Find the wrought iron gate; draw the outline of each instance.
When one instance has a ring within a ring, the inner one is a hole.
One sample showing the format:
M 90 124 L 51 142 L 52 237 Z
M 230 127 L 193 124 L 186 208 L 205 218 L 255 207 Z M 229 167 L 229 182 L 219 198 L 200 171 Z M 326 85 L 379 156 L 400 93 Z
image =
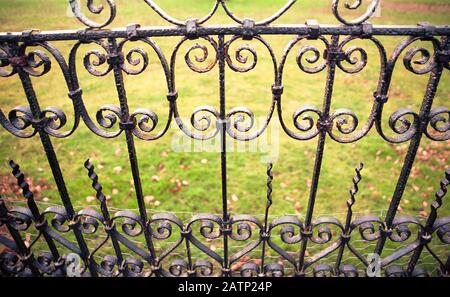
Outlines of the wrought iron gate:
M 0 274 L 8 275 L 168 276 L 278 276 L 287 275 L 284 267 L 290 267 L 296 276 L 315 275 L 361 276 L 354 264 L 341 264 L 345 252 L 353 253 L 358 263 L 370 268 L 373 263 L 352 246 L 351 239 L 358 236 L 365 242 L 376 241 L 374 254 L 383 255 L 379 263 L 385 274 L 391 276 L 418 276 L 429 275 L 426 270 L 416 265 L 424 249 L 431 253 L 442 276 L 450 274 L 450 257 L 442 260 L 429 244 L 434 236 L 447 246 L 450 242 L 450 216 L 438 218 L 437 213 L 450 181 L 450 169 L 444 172 L 428 217 L 424 223 L 415 218 L 396 215 L 421 139 L 427 137 L 434 141 L 450 140 L 449 109 L 445 107 L 431 108 L 442 72 L 450 69 L 450 27 L 421 24 L 414 26 L 375 26 L 367 22 L 377 8 L 379 0 L 372 0 L 364 14 L 356 19 L 346 20 L 340 10 L 360 8 L 361 0 L 342 6 L 339 0 L 333 0 L 332 12 L 341 25 L 321 25 L 311 19 L 304 24 L 271 25 L 297 1 L 290 0 L 275 14 L 263 20 L 242 19 L 231 11 L 225 0 L 212 1 L 212 10 L 200 19 L 179 20 L 166 13 L 151 0 L 144 1 L 173 27 L 145 27 L 135 24 L 122 29 L 103 29 L 115 20 L 116 6 L 113 0 L 106 0 L 107 6 L 100 7 L 87 0 L 87 9 L 92 13 L 106 16 L 105 23 L 96 23 L 84 15 L 78 1 L 69 0 L 74 15 L 89 28 L 83 30 L 51 31 L 31 30 L 19 33 L 0 33 L 0 77 L 19 77 L 30 106 L 19 106 L 6 114 L 0 110 L 0 122 L 5 129 L 20 138 L 39 137 L 50 165 L 62 202 L 61 206 L 53 206 L 41 212 L 18 165 L 11 161 L 10 165 L 29 207 L 7 208 L 5 200 L 0 200 L 0 225 L 8 230 L 9 235 L 0 235 L 0 243 L 7 247 L 0 255 Z M 269 221 L 269 213 L 272 202 L 272 163 L 267 168 L 267 203 L 263 220 L 249 215 L 230 215 L 227 203 L 227 137 L 242 141 L 254 140 L 265 131 L 275 112 L 285 133 L 291 138 L 302 141 L 318 138 L 309 202 L 304 221 L 295 216 L 285 216 Z M 172 120 L 188 137 L 204 140 L 219 136 L 221 145 L 222 215 L 198 214 L 185 223 L 173 214 L 163 213 L 147 216 L 134 141 L 138 138 L 147 141 L 155 141 L 165 135 Z M 349 200 L 346 220 L 341 222 L 334 218 L 313 219 L 314 209 L 326 138 L 341 143 L 357 142 L 374 128 L 383 140 L 392 143 L 409 142 L 409 148 L 385 217 L 367 216 L 354 218 L 352 210 L 358 190 L 363 164 L 357 167 Z M 82 120 L 94 134 L 104 138 L 114 138 L 125 133 L 139 213 L 124 210 L 113 213 L 108 209 L 100 182 L 89 160 L 85 163 L 101 212 L 85 209 L 75 213 L 50 137 L 66 138 L 75 132 Z M 253 125 L 254 115 L 248 108 L 240 108 L 227 112 L 225 93 L 225 67 L 237 72 L 248 72 L 256 65 L 257 53 L 251 46 L 243 45 L 236 50 L 234 62 L 229 50 L 230 45 L 238 39 L 259 41 L 271 55 L 274 72 L 271 106 L 264 127 L 248 134 Z M 349 73 L 358 73 L 367 64 L 367 54 L 363 48 L 347 45 L 360 38 L 372 42 L 378 50 L 381 65 L 378 86 L 374 92 L 371 113 L 363 127 L 359 127 L 357 115 L 349 109 L 330 111 L 335 73 L 339 70 Z M 204 106 L 197 108 L 191 118 L 192 130 L 178 115 L 175 67 L 178 50 L 187 40 L 205 39 L 216 52 L 211 53 L 202 45 L 191 46 L 185 56 L 185 62 L 192 71 L 204 73 L 219 67 L 220 110 Z M 304 106 L 295 111 L 292 119 L 297 131 L 289 129 L 282 111 L 283 75 L 286 60 L 294 46 L 303 40 L 322 41 L 325 48 L 323 54 L 313 45 L 303 46 L 297 54 L 298 67 L 307 74 L 326 71 L 327 76 L 323 108 Z M 123 75 L 138 75 L 148 67 L 148 53 L 139 47 L 124 53 L 124 45 L 138 41 L 144 42 L 155 51 L 166 78 L 169 116 L 160 132 L 155 133 L 159 118 L 152 110 L 139 109 L 133 112 L 129 110 Z M 393 71 L 402 53 L 404 67 L 412 73 L 430 75 L 419 114 L 408 109 L 399 109 L 389 117 L 389 126 L 397 136 L 391 137 L 384 132 L 382 122 L 383 106 L 387 101 Z M 99 109 L 94 120 L 87 112 L 76 68 L 80 45 L 95 44 L 103 49 L 88 51 L 84 57 L 84 68 L 95 77 L 113 73 L 120 105 L 107 104 Z M 56 107 L 41 108 L 30 77 L 45 75 L 52 67 L 62 71 L 73 107 L 74 121 L 66 132 L 61 131 L 68 126 L 66 115 Z M 278 63 L 265 37 L 269 35 L 294 35 Z M 33 251 L 33 244 L 26 246 L 22 237 L 28 228 L 36 228 L 49 249 Z M 181 36 L 180 40 L 168 59 L 152 37 Z M 228 26 L 208 26 L 207 22 L 220 7 L 237 24 Z M 389 58 L 379 36 L 405 36 Z M 90 251 L 84 237 L 90 233 L 106 233 L 106 238 Z M 71 40 L 75 42 L 68 57 L 64 57 L 51 41 Z M 262 248 L 259 262 L 246 262 L 237 269 L 232 266 L 257 248 Z M 101 262 L 94 257 L 107 240 L 112 243 L 114 255 L 106 255 Z M 382 253 L 387 241 L 406 242 L 402 248 L 390 254 Z M 184 246 L 184 254 L 170 263 L 164 260 L 176 249 Z M 208 246 L 209 240 L 220 240 L 223 245 L 223 253 L 219 254 Z M 433 52 L 420 46 L 403 51 L 418 40 L 432 44 Z M 280 256 L 282 261 L 271 263 L 264 257 L 269 249 Z M 306 256 L 306 248 L 312 245 L 326 246 L 313 256 Z M 230 245 L 241 241 L 244 246 L 231 255 Z M 172 240 L 176 239 L 163 250 L 154 243 Z M 395 266 L 396 260 L 407 257 L 406 267 Z M 288 252 L 283 246 L 298 246 L 297 253 Z M 132 240 L 142 235 L 145 242 L 141 246 Z M 191 52 L 199 49 L 203 54 L 192 59 Z M 205 66 L 197 66 L 212 56 L 213 62 Z M 75 269 L 78 256 L 81 261 L 81 270 Z M 323 57 L 323 62 L 313 67 L 309 66 Z M 418 228 L 417 235 L 410 230 L 412 224 Z M 253 57 L 253 63 L 248 63 L 246 53 Z M 314 55 L 304 61 L 304 54 Z M 58 246 L 70 251 L 64 254 Z M 338 232 L 332 232 L 330 226 L 337 228 Z

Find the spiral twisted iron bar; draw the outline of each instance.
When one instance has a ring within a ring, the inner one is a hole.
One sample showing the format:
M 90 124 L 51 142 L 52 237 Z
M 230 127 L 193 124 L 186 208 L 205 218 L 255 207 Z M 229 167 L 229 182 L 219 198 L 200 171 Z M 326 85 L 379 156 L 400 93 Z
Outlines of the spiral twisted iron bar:
M 4 226 L 10 235 L 0 235 L 0 243 L 6 247 L 0 254 L 0 275 L 73 276 L 73 254 L 81 259 L 79 276 L 252 276 L 315 275 L 359 276 L 361 271 L 356 264 L 345 264 L 345 253 L 352 255 L 365 267 L 372 265 L 352 243 L 353 238 L 376 243 L 375 253 L 382 255 L 380 266 L 387 276 L 424 276 L 430 274 L 419 265 L 424 249 L 436 260 L 439 275 L 450 275 L 450 258 L 442 259 L 429 243 L 435 239 L 446 245 L 450 244 L 450 217 L 437 217 L 449 184 L 450 169 L 446 171 L 425 224 L 415 218 L 396 215 L 420 142 L 424 136 L 433 141 L 450 140 L 450 111 L 448 107 L 433 106 L 433 101 L 443 72 L 450 69 L 450 27 L 425 24 L 410 26 L 375 26 L 367 22 L 375 12 L 380 1 L 372 0 L 365 8 L 361 0 L 350 3 L 334 0 L 330 9 L 340 25 L 321 25 L 311 19 L 302 24 L 275 25 L 285 12 L 295 7 L 295 0 L 289 0 L 272 15 L 260 20 L 243 18 L 234 12 L 224 0 L 211 1 L 211 10 L 204 16 L 184 20 L 169 14 L 153 0 L 143 1 L 171 26 L 156 27 L 134 24 L 124 28 L 106 29 L 116 18 L 117 8 L 114 0 L 93 1 L 68 0 L 73 13 L 87 28 L 81 30 L 47 31 L 34 30 L 0 33 L 0 77 L 18 77 L 29 103 L 6 112 L 0 109 L 0 123 L 6 131 L 20 138 L 40 137 L 63 204 L 40 211 L 19 166 L 11 161 L 10 165 L 28 206 L 7 208 L 5 200 L 0 199 L 0 227 Z M 304 221 L 293 215 L 270 219 L 270 209 L 276 198 L 271 163 L 267 169 L 267 202 L 263 221 L 251 215 L 231 215 L 228 208 L 226 137 L 241 141 L 251 141 L 264 134 L 275 113 L 284 132 L 291 138 L 299 141 L 318 140 L 310 194 Z M 165 135 L 173 121 L 183 133 L 194 139 L 203 140 L 219 137 L 221 145 L 222 215 L 198 214 L 185 221 L 170 213 L 157 213 L 148 218 L 134 140 L 156 141 Z M 362 162 L 357 168 L 349 198 L 345 222 L 325 217 L 314 219 L 314 210 L 326 140 L 347 143 L 357 142 L 374 129 L 384 142 L 396 143 L 409 142 L 409 148 L 385 218 L 373 216 L 354 217 L 352 210 L 362 177 Z M 137 213 L 127 210 L 111 213 L 93 164 L 86 160 L 85 165 L 99 204 L 100 212 L 87 208 L 75 213 L 51 138 L 66 138 L 73 135 L 82 122 L 100 138 L 115 138 L 125 134 L 134 187 L 139 208 Z M 271 62 L 273 82 L 269 89 L 269 108 L 262 126 L 257 128 L 254 112 L 245 106 L 228 109 L 226 105 L 225 69 L 240 73 L 254 72 L 262 54 L 254 47 L 256 42 Z M 331 110 L 335 76 L 340 72 L 354 74 L 364 70 L 369 60 L 367 48 L 355 44 L 364 39 L 376 48 L 380 65 L 378 84 L 373 91 L 370 112 L 362 125 L 361 117 L 349 108 Z M 142 75 L 150 65 L 149 55 L 155 55 L 166 82 L 168 116 L 164 119 L 148 108 L 130 110 L 123 75 Z M 180 54 L 184 57 L 184 66 L 196 73 L 207 73 L 218 69 L 219 108 L 212 106 L 196 106 L 187 124 L 181 117 L 178 103 L 183 94 L 177 91 L 175 71 L 181 67 Z M 286 109 L 283 105 L 285 67 L 293 54 L 299 70 L 307 74 L 327 72 L 322 108 L 305 104 L 292 111 L 292 118 L 285 118 Z M 388 116 L 384 111 L 396 65 L 415 75 L 428 75 L 428 82 L 419 112 L 403 107 Z M 94 117 L 87 111 L 77 66 L 79 59 L 92 78 L 113 75 L 119 104 L 111 103 L 98 107 Z M 59 71 L 63 76 L 73 111 L 71 123 L 60 107 L 41 107 L 31 78 L 46 76 L 51 71 Z M 292 35 L 279 60 L 271 45 L 265 38 L 269 35 Z M 162 50 L 153 37 L 179 36 L 180 40 L 169 55 Z M 226 26 L 207 25 L 218 10 L 222 8 L 233 24 Z M 403 36 L 390 57 L 379 36 Z M 65 57 L 55 45 L 60 40 L 73 41 L 69 56 Z M 34 227 L 39 236 L 27 246 L 22 235 Z M 107 234 L 93 248 L 87 244 L 85 236 Z M 403 247 L 393 252 L 384 252 L 387 241 L 401 243 Z M 362 11 L 358 18 L 348 19 L 343 10 Z M 48 249 L 35 251 L 36 242 L 42 237 Z M 223 254 L 211 248 L 210 241 L 222 243 Z M 257 261 L 241 261 L 256 251 L 261 256 Z M 307 248 L 315 246 L 322 247 L 317 253 L 307 256 Z M 278 255 L 280 261 L 270 262 L 267 252 Z M 99 255 L 106 250 L 115 253 L 99 259 Z M 408 259 L 406 267 L 395 264 L 401 259 Z M 92 14 L 104 17 L 102 22 L 93 21 Z M 235 243 L 244 244 L 238 250 L 232 248 Z M 322 264 L 335 254 L 335 261 Z M 61 245 L 71 253 L 61 253 Z M 136 244 L 136 238 L 142 238 L 142 244 Z

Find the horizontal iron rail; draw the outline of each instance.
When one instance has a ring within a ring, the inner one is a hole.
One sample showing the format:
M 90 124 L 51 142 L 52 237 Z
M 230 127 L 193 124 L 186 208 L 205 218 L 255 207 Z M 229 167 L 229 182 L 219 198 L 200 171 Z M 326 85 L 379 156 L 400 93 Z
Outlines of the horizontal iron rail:
M 29 30 L 22 32 L 8 32 L 0 33 L 0 42 L 23 41 L 29 40 L 30 36 L 36 41 L 80 40 L 80 36 L 85 39 L 120 38 L 126 38 L 130 34 L 126 27 L 108 30 L 83 29 L 77 30 L 61 30 L 49 31 Z M 206 27 L 198 26 L 195 33 L 197 37 L 212 35 L 241 35 L 251 30 L 251 33 L 257 35 L 310 35 L 311 26 L 301 24 L 299 25 L 255 26 L 250 29 L 242 26 L 210 26 Z M 450 36 L 450 26 L 416 25 L 393 26 L 379 25 L 370 25 L 370 35 L 379 36 Z M 183 36 L 188 35 L 187 26 L 165 26 L 163 27 L 141 27 L 136 30 L 138 37 L 179 36 Z M 359 36 L 365 34 L 363 26 L 367 24 L 353 26 L 331 25 L 319 25 L 318 31 L 316 35 L 344 35 Z

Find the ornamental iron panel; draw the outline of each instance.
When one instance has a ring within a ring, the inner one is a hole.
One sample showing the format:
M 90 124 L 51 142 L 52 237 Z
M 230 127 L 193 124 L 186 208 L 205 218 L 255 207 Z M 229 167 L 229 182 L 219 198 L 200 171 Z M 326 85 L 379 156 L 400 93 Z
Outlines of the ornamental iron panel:
M 0 199 L 0 225 L 9 235 L 0 235 L 0 243 L 6 247 L 0 255 L 0 274 L 7 276 L 281 276 L 359 276 L 370 275 L 378 269 L 388 276 L 427 276 L 431 273 L 417 264 L 424 250 L 431 254 L 440 275 L 450 275 L 450 257 L 442 259 L 429 243 L 435 238 L 445 245 L 450 244 L 450 217 L 437 217 L 450 181 L 450 168 L 444 173 L 425 223 L 413 217 L 396 216 L 422 137 L 435 141 L 450 140 L 449 123 L 450 110 L 446 107 L 431 107 L 442 73 L 450 68 L 450 27 L 423 23 L 415 26 L 376 26 L 367 22 L 379 6 L 379 0 L 372 0 L 360 17 L 349 21 L 341 13 L 341 9 L 354 10 L 363 5 L 360 0 L 350 4 L 334 0 L 331 9 L 340 25 L 321 25 L 312 19 L 303 24 L 277 25 L 271 24 L 290 9 L 297 0 L 290 0 L 273 15 L 261 20 L 241 18 L 230 9 L 225 0 L 212 1 L 211 11 L 201 18 L 181 20 L 170 15 L 151 0 L 143 0 L 169 25 L 164 27 L 142 27 L 138 24 L 116 29 L 105 29 L 116 18 L 116 3 L 112 0 L 105 0 L 106 5 L 98 6 L 89 0 L 83 10 L 78 0 L 68 0 L 73 13 L 88 28 L 81 30 L 47 31 L 32 30 L 17 32 L 0 33 L 0 77 L 19 77 L 29 104 L 16 107 L 6 114 L 0 109 L 0 122 L 4 129 L 20 138 L 39 137 L 49 163 L 63 204 L 40 211 L 20 166 L 13 161 L 9 164 L 26 201 L 28 207 L 7 207 L 5 199 Z M 275 113 L 284 132 L 292 139 L 306 141 L 317 138 L 317 148 L 307 209 L 303 220 L 295 216 L 269 217 L 272 204 L 272 169 L 277 163 L 267 165 L 267 197 L 264 217 L 230 214 L 227 199 L 227 137 L 243 142 L 256 139 L 266 130 Z M 149 216 L 145 204 L 134 140 L 156 141 L 164 136 L 173 121 L 188 136 L 199 141 L 220 137 L 222 214 L 196 214 L 186 221 L 171 213 L 159 213 Z M 365 137 L 373 128 L 384 142 L 396 143 L 409 142 L 408 151 L 385 217 L 371 215 L 359 217 L 352 213 L 362 176 L 363 162 L 357 166 L 350 190 L 345 221 L 330 217 L 313 218 L 326 138 L 341 143 L 353 143 Z M 125 134 L 138 208 L 138 213 L 128 210 L 111 211 L 93 164 L 87 159 L 85 166 L 98 202 L 99 212 L 89 207 L 75 212 L 51 138 L 67 138 L 75 132 L 82 121 L 93 133 L 103 138 L 115 138 Z M 227 112 L 225 90 L 225 68 L 242 73 L 251 71 L 257 63 L 258 52 L 248 44 L 239 46 L 233 54 L 229 48 L 238 40 L 259 42 L 270 54 L 274 72 L 271 104 L 264 125 L 253 133 L 255 118 L 252 111 L 244 106 Z M 330 110 L 336 70 L 354 75 L 367 65 L 367 52 L 360 46 L 347 46 L 356 40 L 366 40 L 377 48 L 380 61 L 379 81 L 373 96 L 372 107 L 366 123 L 360 126 L 356 113 L 349 109 Z M 205 40 L 214 51 L 199 43 L 189 47 L 183 59 L 193 72 L 205 73 L 218 68 L 219 110 L 209 106 L 200 106 L 192 113 L 190 125 L 179 116 L 175 67 L 180 48 L 189 40 Z M 297 65 L 306 74 L 326 72 L 326 85 L 322 108 L 306 105 L 296 110 L 291 119 L 297 131 L 290 129 L 282 112 L 283 78 L 286 62 L 295 45 L 306 40 L 322 42 L 325 50 L 313 45 L 302 46 L 297 54 Z M 149 65 L 148 51 L 136 46 L 126 52 L 125 45 L 143 41 L 154 51 L 165 75 L 169 115 L 163 124 L 156 113 L 147 109 L 129 110 L 123 75 L 140 75 Z M 390 137 L 383 126 L 383 108 L 387 101 L 394 68 L 400 63 L 413 74 L 430 76 L 419 113 L 403 107 L 389 116 L 388 125 L 395 135 Z M 83 65 L 90 74 L 99 77 L 113 73 L 119 105 L 109 104 L 101 106 L 93 120 L 87 111 L 76 67 L 81 45 L 95 45 L 100 49 L 84 52 Z M 55 107 L 41 108 L 31 78 L 42 76 L 55 68 L 62 72 L 73 108 L 73 123 L 68 123 L 65 112 Z M 264 38 L 270 35 L 293 35 L 278 62 L 269 42 Z M 166 56 L 153 37 L 181 37 L 170 57 Z M 374 258 L 368 259 L 350 242 L 355 236 L 365 243 L 375 242 Z M 208 22 L 221 7 L 234 24 L 226 26 L 209 26 Z M 389 58 L 379 36 L 398 36 L 403 38 Z M 44 239 L 46 247 L 25 244 L 23 233 L 32 228 L 36 229 L 39 237 Z M 52 42 L 60 40 L 75 41 L 67 58 Z M 383 253 L 387 242 L 400 242 L 403 246 L 391 253 Z M 86 7 L 89 12 L 105 17 L 103 22 L 97 23 L 82 13 Z M 99 234 L 101 239 L 90 249 L 86 239 L 88 234 Z M 363 273 L 354 264 L 343 264 L 348 254 L 366 269 Z M 240 261 L 253 251 L 261 251 L 258 261 Z M 112 245 L 109 254 L 100 259 L 97 255 L 107 243 Z M 211 248 L 210 241 L 221 241 L 222 253 Z M 307 247 L 322 246 L 317 253 L 307 256 Z M 432 51 L 419 45 L 412 47 L 418 41 L 430 43 Z M 267 257 L 267 250 L 277 255 L 277 261 Z M 396 265 L 399 259 L 406 259 L 406 265 Z M 202 53 L 193 57 L 194 49 Z M 296 252 L 287 251 L 294 246 Z

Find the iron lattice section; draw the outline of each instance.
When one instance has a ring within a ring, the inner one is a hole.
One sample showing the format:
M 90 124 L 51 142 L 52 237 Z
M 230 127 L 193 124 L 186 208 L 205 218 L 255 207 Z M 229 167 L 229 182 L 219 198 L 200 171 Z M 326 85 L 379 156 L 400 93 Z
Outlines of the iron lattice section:
M 40 212 L 23 174 L 14 162 L 9 163 L 27 201 L 28 208 L 20 207 L 7 210 L 4 200 L 0 200 L 0 219 L 9 231 L 11 238 L 0 236 L 0 242 L 12 250 L 3 252 L 0 257 L 1 271 L 6 275 L 19 275 L 88 276 L 99 275 L 111 277 L 116 276 L 210 276 L 218 275 L 237 276 L 285 276 L 285 265 L 293 272 L 289 275 L 337 276 L 354 277 L 362 274 L 355 264 L 343 264 L 343 253 L 347 250 L 365 267 L 373 265 L 368 258 L 351 243 L 351 238 L 359 238 L 367 243 L 379 241 L 383 237 L 395 243 L 405 243 L 403 247 L 386 256 L 378 263 L 386 276 L 427 276 L 431 273 L 417 264 L 424 248 L 428 251 L 440 267 L 440 273 L 445 275 L 446 265 L 429 244 L 435 236 L 444 244 L 449 244 L 448 227 L 450 217 L 437 218 L 437 210 L 441 205 L 449 183 L 450 171 L 446 172 L 431 208 L 430 214 L 424 224 L 414 217 L 404 216 L 394 218 L 391 229 L 387 229 L 384 220 L 374 215 L 354 217 L 352 211 L 361 178 L 362 163 L 355 169 L 356 173 L 347 203 L 347 215 L 344 223 L 332 217 L 319 217 L 308 226 L 296 216 L 285 216 L 269 221 L 269 210 L 272 204 L 272 165 L 268 166 L 267 203 L 263 221 L 251 215 L 233 215 L 226 221 L 220 216 L 212 214 L 196 214 L 185 223 L 172 213 L 156 213 L 144 224 L 139 215 L 128 209 L 110 213 L 103 190 L 93 166 L 88 160 L 85 165 L 99 204 L 100 212 L 90 208 L 81 209 L 70 222 L 64 207 L 52 206 Z M 84 235 L 107 234 L 98 240 L 92 252 L 84 260 L 86 264 L 74 273 L 73 254 L 84 255 L 80 248 L 62 236 L 76 230 Z M 241 244 L 240 248 L 229 256 L 230 269 L 224 268 L 224 257 L 211 248 L 209 242 L 222 238 L 226 235 L 230 241 Z M 321 246 L 318 252 L 305 258 L 300 271 L 299 262 L 301 254 L 291 252 L 277 244 L 275 238 L 286 246 L 299 246 L 307 239 L 312 246 Z M 33 225 L 39 234 L 29 247 L 24 245 L 20 232 L 27 232 Z M 36 258 L 31 249 L 42 235 L 51 252 L 40 252 Z M 109 240 L 115 255 L 106 254 L 99 262 L 97 255 Z M 283 261 L 266 263 L 267 250 L 273 250 Z M 258 261 L 241 261 L 245 256 L 256 251 L 261 253 Z M 142 236 L 152 244 L 144 248 L 131 239 Z M 58 243 L 73 253 L 60 255 L 54 243 Z M 394 264 L 405 255 L 408 260 L 406 268 Z M 181 246 L 181 253 L 170 261 L 166 260 Z M 200 251 L 205 259 L 197 259 L 192 256 L 195 250 Z M 170 242 L 165 248 L 156 248 L 156 242 Z M 124 257 L 124 249 L 133 252 L 134 257 Z M 316 264 L 324 258 L 329 264 Z M 411 226 L 418 227 L 413 232 Z

